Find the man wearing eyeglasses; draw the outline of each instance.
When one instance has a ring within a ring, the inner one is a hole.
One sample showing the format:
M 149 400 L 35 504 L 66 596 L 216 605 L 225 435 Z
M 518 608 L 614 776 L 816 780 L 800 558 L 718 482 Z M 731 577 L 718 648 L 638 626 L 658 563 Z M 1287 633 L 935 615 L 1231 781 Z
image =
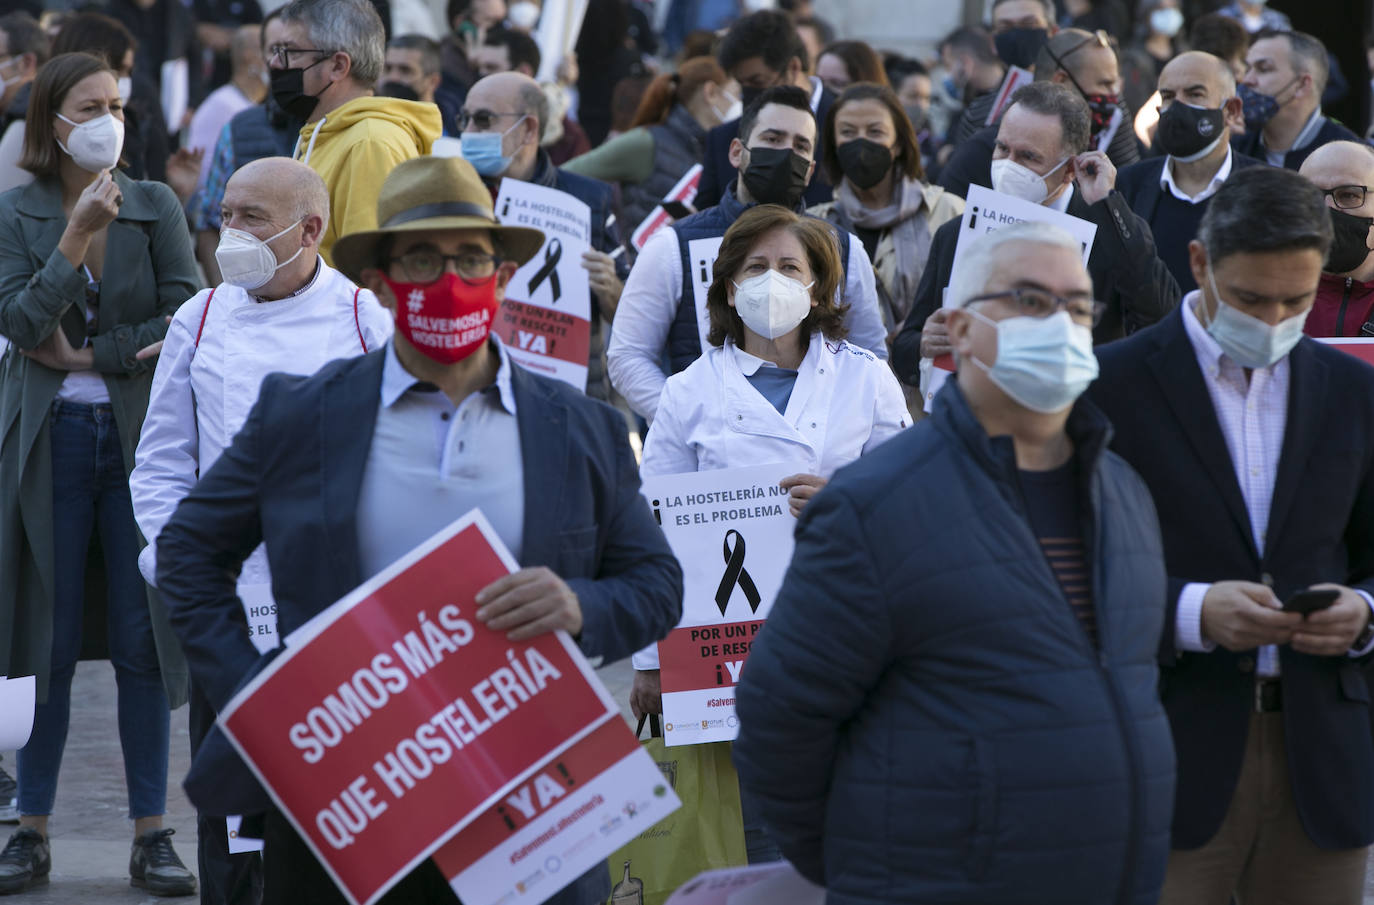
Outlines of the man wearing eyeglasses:
M 1370 691 L 1363 668 L 1374 651 L 1374 455 L 1374 370 L 1353 356 L 1303 336 L 1333 232 L 1321 191 L 1290 170 L 1261 166 L 1236 172 L 1214 196 L 1189 251 L 1199 290 L 1187 295 L 1176 313 L 1147 331 L 1097 349 L 1102 373 L 1089 392 L 1116 428 L 1112 447 L 1142 475 L 1159 511 L 1169 578 L 1167 591 L 1155 604 L 1168 614 L 1160 650 L 1160 695 L 1171 724 L 1178 769 L 1170 858 L 1160 905 L 1199 905 L 1237 900 L 1245 905 L 1361 905 L 1368 847 L 1374 839 L 1374 741 L 1370 732 Z
M 428 153 L 443 129 L 436 105 L 373 95 L 385 61 L 383 23 L 370 3 L 353 0 L 295 0 L 283 9 L 280 19 L 282 39 L 268 48 L 268 64 L 273 98 L 288 115 L 304 120 L 293 156 L 321 174 L 330 193 L 330 218 L 319 247 L 326 263 L 333 263 L 332 248 L 339 235 L 374 228 L 377 196 L 382 180 L 399 162 Z
M 611 211 L 612 189 L 607 183 L 556 168 L 539 144 L 551 114 L 547 97 L 534 79 L 519 72 L 502 72 L 480 79 L 469 91 L 459 115 L 463 158 L 472 164 L 496 198 L 502 179 L 511 178 L 563 191 L 589 205 L 591 220 L 591 250 L 584 254 L 581 266 L 588 271 L 593 300 L 587 386 L 588 395 L 602 400 L 609 398 L 602 325 L 612 322 L 630 269 L 621 252 L 619 233 Z
M 158 583 L 193 673 L 213 707 L 223 709 L 243 680 L 266 665 L 244 635 L 233 575 L 252 549 L 265 544 L 283 637 L 473 508 L 479 508 L 522 568 L 480 592 L 475 619 L 515 641 L 566 629 L 587 656 L 611 662 L 665 636 L 681 617 L 681 571 L 639 490 L 638 472 L 620 413 L 558 381 L 525 370 L 512 362 L 490 328 L 511 276 L 544 245 L 541 231 L 497 224 L 489 192 L 470 165 L 460 159 L 425 156 L 398 165 L 382 184 L 376 215 L 379 228 L 345 236 L 336 245 L 343 274 L 366 285 L 395 317 L 396 333 L 381 349 L 327 366 L 313 377 L 269 376 L 235 440 L 185 498 L 158 538 Z M 201 746 L 185 784 L 191 800 L 206 812 L 264 814 L 264 905 L 342 905 L 345 901 L 322 867 L 216 728 Z M 385 905 L 432 905 L 458 902 L 439 870 L 427 860 L 379 901 Z M 610 878 L 604 862 L 550 900 L 558 905 L 593 905 L 610 897 Z
M 1332 248 L 1327 255 L 1313 308 L 1304 326 L 1304 332 L 1313 337 L 1353 337 L 1374 338 L 1374 237 L 1374 197 L 1369 190 L 1374 184 L 1374 149 L 1362 143 L 1339 141 L 1320 146 L 1304 163 L 1298 172 L 1323 191 L 1334 229 Z
M 742 789 L 757 800 L 769 833 L 799 872 L 826 887 L 830 902 L 978 903 L 982 905 L 1154 905 L 1166 862 L 1174 766 L 1168 728 L 1156 691 L 1156 650 L 1163 626 L 1164 560 L 1155 512 L 1143 482 L 1120 458 L 1106 450 L 1111 428 L 1098 408 L 1078 398 L 1097 374 L 1090 330 L 1101 313 L 1076 240 L 1053 226 L 1025 222 L 985 235 L 968 247 L 950 284 L 950 332 L 959 372 L 936 396 L 933 415 L 845 468 L 806 506 L 796 528 L 796 550 L 768 623 L 756 640 L 736 696 L 741 729 L 733 751 Z

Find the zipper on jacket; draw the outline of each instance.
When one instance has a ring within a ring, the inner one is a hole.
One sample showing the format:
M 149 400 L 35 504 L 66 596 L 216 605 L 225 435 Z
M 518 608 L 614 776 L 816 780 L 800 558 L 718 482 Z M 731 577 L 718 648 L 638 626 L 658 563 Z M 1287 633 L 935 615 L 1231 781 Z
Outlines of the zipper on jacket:
M 1341 337 L 1345 336 L 1344 327 L 1344 322 L 1348 303 L 1352 290 L 1353 278 L 1348 276 L 1345 280 L 1345 287 L 1341 303 L 1338 310 L 1338 316 L 1336 326 L 1336 336 Z

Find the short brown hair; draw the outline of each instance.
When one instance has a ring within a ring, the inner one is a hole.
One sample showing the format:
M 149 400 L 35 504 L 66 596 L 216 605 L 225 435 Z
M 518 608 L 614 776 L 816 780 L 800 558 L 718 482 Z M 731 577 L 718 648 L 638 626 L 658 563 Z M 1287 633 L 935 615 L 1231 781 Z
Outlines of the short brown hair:
M 820 157 L 831 185 L 838 186 L 844 174 L 837 153 L 836 126 L 837 116 L 846 104 L 867 100 L 877 100 L 887 109 L 896 135 L 896 145 L 893 150 L 894 161 L 902 175 L 909 179 L 924 181 L 925 176 L 921 161 L 920 146 L 912 124 L 903 107 L 892 89 L 885 85 L 862 82 L 847 87 L 832 105 L 827 115 L 821 142 L 822 148 Z
M 707 308 L 710 324 L 708 340 L 712 345 L 721 346 L 727 337 L 742 349 L 744 342 L 744 325 L 735 308 L 729 304 L 728 288 L 733 278 L 761 239 L 774 230 L 785 230 L 797 238 L 805 251 L 812 274 L 811 296 L 817 302 L 801 325 L 805 335 L 818 330 L 829 340 L 844 339 L 848 331 L 842 321 L 850 306 L 838 303 L 835 298 L 843 273 L 838 244 L 832 227 L 820 220 L 802 216 L 779 205 L 763 204 L 746 210 L 726 232 L 713 267 L 713 281 L 708 291 Z
M 40 68 L 34 81 L 27 112 L 23 146 L 19 166 L 34 175 L 36 179 L 56 178 L 60 172 L 60 160 L 54 121 L 67 95 L 78 83 L 92 75 L 106 71 L 114 79 L 115 73 L 102 59 L 86 53 L 66 53 L 54 57 Z

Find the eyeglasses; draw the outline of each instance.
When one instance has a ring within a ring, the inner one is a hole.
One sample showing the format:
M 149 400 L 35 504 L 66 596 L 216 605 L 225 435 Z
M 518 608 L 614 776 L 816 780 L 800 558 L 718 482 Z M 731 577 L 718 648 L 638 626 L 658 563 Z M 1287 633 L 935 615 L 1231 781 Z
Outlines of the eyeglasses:
M 1107 307 L 1105 303 L 1082 297 L 1066 298 L 1043 290 L 1028 288 L 1019 288 L 1006 291 L 976 296 L 967 300 L 964 306 L 983 301 L 1002 301 L 1017 309 L 1019 315 L 1040 318 L 1049 317 L 1061 309 L 1065 310 L 1076 323 L 1087 326 L 1097 326 Z
M 528 114 L 521 112 L 497 112 L 484 109 L 480 109 L 473 111 L 463 109 L 458 112 L 456 119 L 460 132 L 467 131 L 469 126 L 474 126 L 477 131 L 488 131 L 492 129 L 496 120 L 502 117 L 523 117 Z
M 1345 210 L 1358 208 L 1364 205 L 1369 187 L 1362 185 L 1352 185 L 1338 185 L 1330 189 L 1323 190 L 1323 195 L 1331 198 L 1336 208 Z
M 432 250 L 421 249 L 411 251 L 389 259 L 388 264 L 399 264 L 403 275 L 411 282 L 427 285 L 438 280 L 442 275 L 448 262 L 453 262 L 460 278 L 470 282 L 480 282 L 492 277 L 502 260 L 494 255 L 476 252 L 462 252 L 456 255 L 448 255 Z
M 274 59 L 282 62 L 284 68 L 289 69 L 293 68 L 289 56 L 294 53 L 310 53 L 320 55 L 319 60 L 332 55 L 338 51 L 331 50 L 304 48 L 294 48 L 279 44 L 268 47 L 268 63 L 270 64 Z

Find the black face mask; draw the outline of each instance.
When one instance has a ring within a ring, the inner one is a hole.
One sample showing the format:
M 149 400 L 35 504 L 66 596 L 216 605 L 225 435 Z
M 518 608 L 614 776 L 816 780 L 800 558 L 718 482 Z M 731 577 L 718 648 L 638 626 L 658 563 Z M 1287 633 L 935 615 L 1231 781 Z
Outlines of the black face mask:
M 413 87 L 404 82 L 394 80 L 381 83 L 377 89 L 376 95 L 410 101 L 419 101 L 419 96 Z
M 1156 138 L 1160 148 L 1170 155 L 1184 162 L 1191 162 L 1211 151 L 1222 137 L 1224 128 L 1224 114 L 1221 108 L 1200 108 L 1175 100 L 1159 115 Z
M 777 204 L 790 209 L 796 208 L 808 184 L 810 162 L 788 148 L 749 148 L 749 162 L 739 176 L 755 202 L 761 204 Z
M 885 146 L 867 139 L 859 138 L 837 145 L 837 159 L 846 178 L 860 189 L 869 189 L 878 184 L 892 170 L 893 158 L 891 150 Z
M 303 84 L 304 74 L 306 70 L 325 60 L 319 60 L 310 67 L 287 69 L 270 69 L 270 86 L 273 97 L 280 108 L 288 114 L 302 120 L 308 120 L 318 104 L 318 94 L 310 95 L 304 92 Z
M 1334 238 L 1323 269 L 1329 273 L 1341 274 L 1350 272 L 1361 266 L 1369 256 L 1368 239 L 1371 226 L 1374 226 L 1374 218 L 1358 217 L 1333 208 L 1328 209 L 1334 229 Z
M 777 72 L 772 86 L 760 87 L 741 85 L 740 96 L 742 107 L 747 108 L 765 91 L 770 87 L 777 85 L 784 84 L 784 72 Z
M 994 38 L 995 47 L 998 57 L 1008 65 L 1026 69 L 1033 67 L 1040 50 L 1048 40 L 1048 30 L 1041 28 L 1017 28 L 996 34 Z

